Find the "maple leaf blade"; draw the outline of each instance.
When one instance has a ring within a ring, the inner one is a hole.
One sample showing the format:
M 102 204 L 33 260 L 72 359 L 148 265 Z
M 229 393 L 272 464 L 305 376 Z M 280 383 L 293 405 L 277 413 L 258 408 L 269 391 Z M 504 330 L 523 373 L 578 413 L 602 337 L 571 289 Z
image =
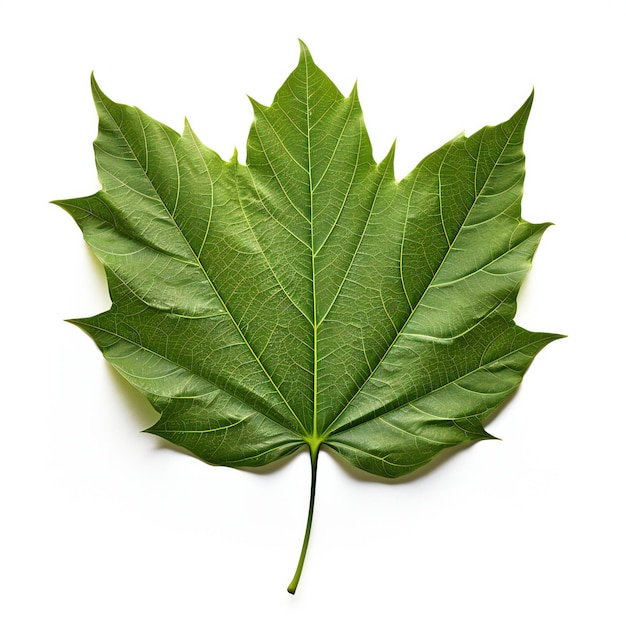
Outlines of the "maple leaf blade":
M 496 311 L 506 320 L 513 320 L 517 291 L 546 225 L 531 225 L 520 218 L 519 205 L 524 174 L 522 140 L 532 96 L 508 122 L 450 142 L 428 157 L 399 184 L 393 179 L 393 151 L 376 166 L 355 90 L 344 98 L 302 45 L 299 63 L 268 108 L 252 101 L 255 115 L 248 142 L 248 168 L 224 161 L 200 142 L 187 123 L 182 136 L 136 109 L 112 101 L 92 82 L 100 123 L 94 150 L 104 190 L 91 197 L 59 202 L 77 220 L 90 246 L 108 270 L 114 304 L 108 323 L 148 305 L 151 319 L 118 340 L 138 343 L 143 352 L 184 371 L 194 358 L 163 346 L 154 331 L 172 325 L 171 319 L 190 336 L 207 335 L 199 343 L 208 355 L 223 354 L 199 376 L 303 439 L 320 432 L 330 444 L 333 436 L 415 400 L 416 393 L 427 395 L 443 358 L 457 366 L 452 346 Z M 167 420 L 179 441 L 191 442 L 169 403 Z M 130 362 L 123 373 L 135 386 L 143 373 L 140 358 L 135 372 Z M 400 377 L 394 373 L 406 367 L 406 355 L 421 366 Z M 163 397 L 177 397 L 177 378 L 163 375 L 172 388 Z M 206 442 L 192 450 L 206 459 L 210 446 Z M 223 377 L 228 359 L 238 376 Z M 242 411 L 233 409 L 229 424 L 238 421 Z M 137 298 L 128 310 L 120 304 Z M 464 429 L 484 437 L 480 428 Z M 434 350 L 422 348 L 431 340 Z

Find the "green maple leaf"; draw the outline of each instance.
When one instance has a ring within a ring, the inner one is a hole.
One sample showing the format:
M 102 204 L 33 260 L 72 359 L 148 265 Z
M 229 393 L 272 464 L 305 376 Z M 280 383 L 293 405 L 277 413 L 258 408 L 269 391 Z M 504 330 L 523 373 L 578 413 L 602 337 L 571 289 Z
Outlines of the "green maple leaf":
M 301 557 L 289 591 L 295 592 L 306 552 L 313 513 L 318 452 L 323 445 L 363 471 L 394 478 L 421 467 L 444 448 L 489 437 L 481 423 L 513 393 L 536 353 L 558 335 L 525 331 L 513 322 L 517 294 L 546 224 L 530 224 L 520 217 L 524 162 L 522 143 L 531 97 L 508 122 L 454 139 L 427 157 L 399 183 L 393 176 L 393 148 L 379 165 L 375 161 L 355 90 L 345 99 L 302 45 L 299 63 L 268 108 L 252 100 L 254 118 L 247 146 L 247 165 L 224 160 L 200 142 L 187 123 L 182 136 L 136 109 L 110 101 L 93 81 L 100 126 L 94 150 L 102 189 L 93 196 L 58 202 L 79 224 L 86 240 L 106 269 L 112 304 L 110 311 L 74 322 L 92 336 L 110 364 L 147 397 L 161 417 L 148 431 L 186 448 L 211 464 L 258 467 L 292 454 L 303 445 L 309 448 L 312 466 L 310 510 Z

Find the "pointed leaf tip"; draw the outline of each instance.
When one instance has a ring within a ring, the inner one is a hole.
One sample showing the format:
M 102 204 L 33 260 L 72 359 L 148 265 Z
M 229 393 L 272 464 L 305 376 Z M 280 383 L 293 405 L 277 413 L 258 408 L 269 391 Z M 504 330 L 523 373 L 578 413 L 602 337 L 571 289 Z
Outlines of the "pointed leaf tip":
M 304 42 L 303 40 L 299 39 L 298 38 L 298 42 L 300 47 L 300 52 L 301 56 L 306 56 L 311 57 L 311 55 L 310 51 L 308 47 Z
M 355 81 L 349 96 L 350 98 L 354 98 L 355 102 L 359 103 L 360 104 L 359 100 L 358 87 L 358 81 Z
M 247 97 L 253 108 L 253 110 L 257 110 L 258 109 L 260 110 L 268 108 L 264 105 L 263 105 L 253 97 L 249 95 Z
M 303 41 L 299 39 L 300 51 L 299 61 L 299 65 L 304 65 L 306 64 L 315 65 L 315 61 L 314 61 L 311 53 L 307 45 Z
M 512 119 L 519 118 L 524 124 L 527 122 L 532 106 L 534 98 L 534 87 L 530 94 L 519 109 L 517 110 Z
M 113 104 L 113 102 L 102 90 L 97 82 L 95 78 L 95 74 L 92 72 L 90 81 L 91 85 L 92 96 L 97 105 L 99 101 L 103 103 L 109 104 Z
M 91 84 L 92 93 L 102 93 L 100 88 L 96 80 L 95 76 L 95 72 L 92 71 L 91 75 L 90 76 L 90 86 Z
M 387 153 L 381 161 L 377 164 L 378 170 L 386 170 L 385 176 L 390 178 L 395 181 L 395 157 L 397 141 L 398 140 L 394 139 Z
M 529 110 L 533 104 L 535 92 L 534 87 L 533 87 L 530 93 L 523 106 L 528 108 Z

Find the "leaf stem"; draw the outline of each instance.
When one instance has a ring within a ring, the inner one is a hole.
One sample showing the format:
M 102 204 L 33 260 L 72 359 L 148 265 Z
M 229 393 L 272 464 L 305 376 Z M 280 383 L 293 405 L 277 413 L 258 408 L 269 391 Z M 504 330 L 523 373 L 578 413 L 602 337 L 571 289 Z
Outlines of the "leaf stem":
M 317 463 L 319 448 L 319 444 L 310 446 L 311 456 L 311 483 L 309 509 L 307 523 L 299 561 L 293 578 L 287 589 L 290 594 L 295 594 L 299 582 L 307 552 L 313 517 L 316 487 Z

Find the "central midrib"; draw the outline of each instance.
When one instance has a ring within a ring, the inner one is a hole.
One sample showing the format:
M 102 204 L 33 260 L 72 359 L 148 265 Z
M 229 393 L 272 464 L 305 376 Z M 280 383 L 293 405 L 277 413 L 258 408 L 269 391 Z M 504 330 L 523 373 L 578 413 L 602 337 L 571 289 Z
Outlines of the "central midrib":
M 314 209 L 313 205 L 314 191 L 312 172 L 311 145 L 311 130 L 309 84 L 309 64 L 308 59 L 305 55 L 305 75 L 306 113 L 307 163 L 307 170 L 309 182 L 310 236 L 312 286 L 313 344 L 313 407 L 311 440 L 309 444 L 312 454 L 319 446 L 317 422 L 318 370 L 318 331 L 315 256 L 314 225 Z

